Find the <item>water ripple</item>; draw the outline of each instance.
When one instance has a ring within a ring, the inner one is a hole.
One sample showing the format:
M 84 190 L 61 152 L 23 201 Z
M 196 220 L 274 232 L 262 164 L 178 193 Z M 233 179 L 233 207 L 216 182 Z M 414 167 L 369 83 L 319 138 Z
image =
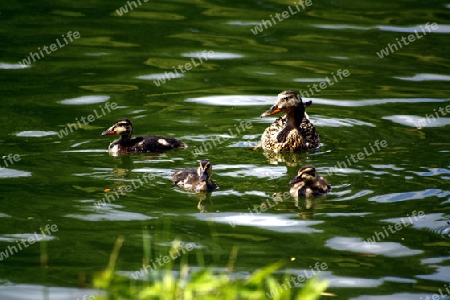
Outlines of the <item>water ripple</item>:
M 384 119 L 389 120 L 395 123 L 407 126 L 420 128 L 425 127 L 440 127 L 445 126 L 450 124 L 450 118 L 443 118 L 445 117 L 435 118 L 433 115 L 433 118 L 424 118 L 423 116 L 405 115 L 392 115 L 390 116 L 385 116 L 381 118 Z
M 367 200 L 372 201 L 373 201 L 381 203 L 388 203 L 404 201 L 411 200 L 419 199 L 423 199 L 427 197 L 437 196 L 438 197 L 443 197 L 445 192 L 439 189 L 425 189 L 427 190 L 398 193 L 394 193 L 376 196 L 372 197 Z
M 58 103 L 69 105 L 80 105 L 93 104 L 105 102 L 109 100 L 111 98 L 108 96 L 83 96 L 81 97 L 68 99 L 62 100 Z
M 52 131 L 22 131 L 18 133 L 17 132 L 16 136 L 23 137 L 42 137 L 54 135 L 56 135 L 59 133 Z
M 218 165 L 213 168 L 216 170 L 224 170 L 232 168 L 238 169 L 234 171 L 224 172 L 220 172 L 220 176 L 228 176 L 236 178 L 246 178 L 251 177 L 264 178 L 268 178 L 272 179 L 275 178 L 279 178 L 285 176 L 285 167 L 279 166 L 267 166 L 263 167 L 254 165 L 246 165 L 243 164 L 239 165 L 235 165 L 231 166 L 227 165 Z
M 0 236 L 0 241 L 10 242 L 13 243 L 23 239 L 27 241 L 30 237 L 31 238 L 35 239 L 36 242 L 43 241 L 50 241 L 56 239 L 56 237 L 52 235 L 48 235 L 33 233 L 24 233 L 22 234 L 7 234 Z
M 362 121 L 356 119 L 346 118 L 347 119 L 341 118 L 329 118 L 315 115 L 314 118 L 315 119 L 314 124 L 315 126 L 328 127 L 344 127 L 363 126 L 376 127 L 376 125 L 375 124 Z
M 326 246 L 331 248 L 335 250 L 348 251 L 359 253 L 369 253 L 377 255 L 382 255 L 390 257 L 400 257 L 405 256 L 416 255 L 424 252 L 421 250 L 413 250 L 406 247 L 398 243 L 392 242 L 375 242 L 371 243 L 363 241 L 361 238 L 337 237 L 333 237 L 326 242 Z
M 402 80 L 413 81 L 450 81 L 450 76 L 446 75 L 435 74 L 425 73 L 421 73 L 417 74 L 412 77 L 392 77 L 394 78 Z
M 450 170 L 445 168 L 428 168 L 428 171 L 419 172 L 409 171 L 419 176 L 437 176 L 446 174 L 450 174 Z
M 189 102 L 193 102 L 207 105 L 222 106 L 253 106 L 272 105 L 277 97 L 273 96 L 248 95 L 230 95 L 226 96 L 210 96 L 194 98 L 189 98 L 184 101 Z M 395 98 L 377 99 L 355 100 L 337 100 L 317 98 L 308 98 L 315 104 L 328 105 L 333 106 L 354 107 L 380 105 L 390 103 L 420 103 L 443 102 L 450 100 L 450 98 L 445 99 L 425 98 Z
M 106 204 L 99 207 L 82 207 L 82 210 L 89 211 L 95 211 L 95 213 L 81 214 L 68 214 L 64 217 L 79 219 L 79 220 L 96 222 L 101 221 L 125 221 L 148 220 L 156 217 L 152 217 L 138 213 L 123 211 L 115 209 L 117 208 L 121 208 L 121 205 L 111 204 Z M 82 202 L 95 202 L 92 200 L 87 201 Z
M 339 25 L 329 24 L 314 24 L 310 26 L 325 29 L 343 30 L 347 29 L 360 30 L 364 30 L 379 29 L 380 31 L 397 32 L 410 33 L 414 33 L 416 30 L 420 36 L 425 36 L 422 31 L 419 27 L 419 25 L 407 27 L 397 26 L 388 26 L 384 25 L 368 26 L 356 26 L 344 24 Z M 439 27 L 435 30 L 429 32 L 425 29 L 426 34 L 437 33 L 450 33 L 450 25 L 439 25 Z
M 17 170 L 10 168 L 0 168 L 0 178 L 8 178 L 23 177 L 27 177 L 32 176 L 32 173 L 30 172 Z
M 365 287 L 371 288 L 369 287 L 377 287 L 382 285 L 384 281 L 383 279 L 372 279 L 352 277 L 349 277 L 333 275 L 327 276 L 326 273 L 323 277 L 324 281 L 325 280 L 329 283 L 328 287 L 354 287 L 358 288 Z
M 337 106 L 353 107 L 366 106 L 378 105 L 390 103 L 421 103 L 440 102 L 444 102 L 449 100 L 449 98 L 445 99 L 446 100 L 431 98 L 394 98 L 378 99 L 356 100 L 334 100 L 315 98 L 309 98 L 315 103 L 319 104 Z
M 425 214 L 421 213 L 421 217 L 417 215 L 421 212 L 414 211 L 410 213 L 412 214 L 407 213 L 406 216 L 381 220 L 379 221 L 393 223 L 393 224 L 400 223 L 402 227 L 406 227 L 412 225 L 413 228 L 420 229 L 430 229 L 432 232 L 436 227 L 443 224 L 443 216 L 441 213 L 429 214 Z
M 377 25 L 379 26 L 375 26 L 372 28 L 376 28 L 382 31 L 397 32 L 410 33 L 414 33 L 416 30 L 420 36 L 424 36 L 421 29 L 419 29 L 419 25 L 407 27 L 397 26 L 393 26 Z M 450 25 L 441 25 L 438 25 L 438 28 L 429 32 L 425 29 L 426 34 L 435 33 L 450 33 Z
M 357 213 L 351 213 L 345 212 L 347 213 L 316 213 L 315 216 L 324 215 L 328 217 L 360 217 L 365 216 L 369 214 L 373 214 L 370 212 L 363 213 L 365 212 Z
M 324 29 L 333 29 L 337 30 L 346 29 L 365 30 L 369 30 L 372 28 L 368 27 L 359 26 L 347 25 L 343 25 L 325 24 L 312 24 L 311 26 Z
M 346 201 L 355 199 L 361 197 L 363 197 L 372 193 L 374 192 L 371 190 L 363 190 L 347 197 L 341 198 L 339 198 L 335 200 L 328 200 L 331 201 L 335 201 L 337 202 L 342 201 Z
M 244 55 L 232 53 L 220 52 L 215 52 L 213 53 L 215 54 L 207 56 L 208 60 L 212 60 L 217 59 L 215 60 L 226 59 L 233 59 L 240 58 L 244 57 Z M 204 58 L 204 53 L 200 52 L 194 52 L 192 53 L 185 53 L 180 56 L 186 57 L 195 58 Z
M 323 223 L 323 221 L 295 220 L 291 214 L 279 214 L 277 215 L 261 213 L 257 214 L 243 213 L 236 214 L 228 213 L 202 213 L 202 214 L 191 215 L 198 219 L 206 221 L 211 221 L 228 224 L 232 227 L 241 226 L 253 226 L 272 231 L 290 233 L 319 233 L 323 231 L 308 227 Z
M 5 63 L 0 63 L 0 69 L 22 69 L 29 68 L 32 66 L 30 65 L 15 64 Z
M 244 95 L 231 95 L 229 96 L 211 96 L 195 98 L 189 98 L 184 101 L 188 102 L 192 102 L 204 104 L 208 105 L 223 106 L 247 106 L 264 105 L 268 105 L 273 104 L 276 98 L 273 96 Z
M 159 80 L 157 79 L 168 80 L 172 79 L 185 77 L 184 76 L 183 74 L 173 73 L 173 71 L 171 75 L 170 73 L 170 79 L 169 77 L 166 73 L 158 73 L 146 75 L 139 76 L 135 77 L 138 79 L 145 80 Z M 164 83 L 163 81 L 162 83 Z
M 359 296 L 355 298 L 350 298 L 350 300 L 393 300 L 391 299 L 400 300 L 423 299 L 431 299 L 430 294 L 426 294 L 422 293 L 421 294 L 415 293 L 395 293 L 397 294 L 383 295 L 365 295 Z
M 428 275 L 416 275 L 417 278 L 428 280 L 437 281 L 450 282 L 450 266 L 439 266 L 434 274 Z
M 4 284 L 0 285 L 0 291 L 1 299 L 5 300 L 24 299 L 42 300 L 57 299 L 61 300 L 64 299 L 88 299 L 87 295 L 98 295 L 102 297 L 106 296 L 104 291 L 92 289 L 81 288 L 54 287 L 46 285 L 18 284 L 9 282 L 8 284 Z

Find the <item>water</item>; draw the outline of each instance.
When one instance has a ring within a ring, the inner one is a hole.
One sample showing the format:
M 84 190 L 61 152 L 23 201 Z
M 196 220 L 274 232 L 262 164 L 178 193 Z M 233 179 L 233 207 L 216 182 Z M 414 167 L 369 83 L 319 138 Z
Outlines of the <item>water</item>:
M 444 290 L 450 281 L 448 264 L 449 152 L 449 43 L 448 4 L 436 2 L 390 2 L 330 1 L 314 2 L 295 14 L 289 13 L 289 1 L 249 2 L 226 1 L 144 2 L 120 17 L 116 12 L 126 1 L 78 1 L 74 3 L 59 1 L 48 4 L 4 4 L 0 10 L 2 42 L 0 65 L 1 89 L 2 157 L 0 161 L 1 205 L 0 252 L 17 245 L 16 239 L 43 238 L 0 261 L 1 299 L 76 299 L 95 292 L 89 288 L 94 273 L 106 267 L 115 239 L 122 234 L 125 238 L 117 270 L 129 276 L 142 267 L 142 231 L 147 232 L 157 246 L 163 246 L 178 238 L 204 254 L 206 263 L 222 268 L 227 265 L 232 246 L 240 247 L 234 271 L 243 276 L 260 267 L 281 260 L 287 264 L 281 272 L 301 275 L 317 263 L 328 266 L 320 274 L 331 282 L 328 291 L 341 299 L 422 299 Z M 259 115 L 270 107 L 279 91 L 294 88 L 314 104 L 307 110 L 318 129 L 323 145 L 317 152 L 278 155 L 251 150 L 273 118 L 259 119 Z M 111 157 L 106 150 L 111 139 L 99 134 L 122 116 L 133 120 L 136 134 L 160 134 L 181 138 L 191 147 L 158 154 Z M 210 158 L 219 190 L 209 195 L 196 195 L 171 187 L 170 173 L 181 167 L 196 167 L 200 158 Z M 314 164 L 333 186 L 331 194 L 313 201 L 298 200 L 283 196 L 300 165 Z M 141 180 L 146 173 L 153 179 L 115 199 L 111 204 L 96 206 L 104 197 Z M 256 25 L 286 10 L 289 17 L 253 35 Z M 33 52 L 44 51 L 48 51 L 29 66 L 18 65 Z M 409 34 L 422 36 L 407 45 Z M 377 244 L 366 243 L 368 238 L 380 238 Z M 197 261 L 192 253 L 188 260 L 194 267 Z M 46 234 L 45 225 L 58 229 Z M 382 48 L 390 55 L 379 58 Z M 173 73 L 162 83 L 165 72 Z M 199 149 L 209 142 L 213 148 Z

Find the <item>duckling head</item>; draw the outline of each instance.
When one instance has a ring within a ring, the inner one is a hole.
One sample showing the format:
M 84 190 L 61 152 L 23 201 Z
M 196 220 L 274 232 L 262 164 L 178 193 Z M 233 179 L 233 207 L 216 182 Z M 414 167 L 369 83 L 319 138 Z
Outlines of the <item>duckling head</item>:
M 307 166 L 303 166 L 298 172 L 298 175 L 294 177 L 295 178 L 290 181 L 289 180 L 289 184 L 294 184 L 298 182 L 302 181 L 306 183 L 312 183 L 315 181 L 316 177 L 316 171 L 314 166 L 310 165 L 305 165 Z
M 304 104 L 298 94 L 291 90 L 287 90 L 282 92 L 278 95 L 274 105 L 270 109 L 263 113 L 260 117 L 265 117 L 273 115 L 282 112 L 286 112 L 287 114 L 294 113 L 294 112 L 303 115 L 305 112 L 305 107 L 311 105 L 311 101 Z
M 109 128 L 106 131 L 102 132 L 102 136 L 118 134 L 119 135 L 124 139 L 130 139 L 133 131 L 133 127 L 131 121 L 127 119 L 119 119 Z
M 197 173 L 199 177 L 199 180 L 203 182 L 206 181 L 210 180 L 210 179 L 212 175 L 212 168 L 211 164 L 209 160 L 202 160 L 201 159 L 199 168 L 197 169 Z

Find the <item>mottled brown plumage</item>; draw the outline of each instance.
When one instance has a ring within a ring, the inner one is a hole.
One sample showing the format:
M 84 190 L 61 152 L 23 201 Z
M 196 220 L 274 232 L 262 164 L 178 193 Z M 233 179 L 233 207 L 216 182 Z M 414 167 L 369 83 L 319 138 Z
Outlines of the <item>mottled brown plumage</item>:
M 202 191 L 210 191 L 215 189 L 219 186 L 211 179 L 212 175 L 212 166 L 209 160 L 201 160 L 198 169 L 190 168 L 180 169 L 172 174 L 172 180 L 173 184 L 181 187 L 188 190 L 197 192 Z
M 314 166 L 310 165 L 305 165 L 298 171 L 298 175 L 293 178 L 289 183 L 293 185 L 290 192 L 293 197 L 310 197 L 322 195 L 327 193 L 331 190 L 331 186 L 328 183 L 326 179 L 319 175 L 316 171 Z
M 127 119 L 119 119 L 107 130 L 102 133 L 102 136 L 118 134 L 121 137 L 109 144 L 109 153 L 116 155 L 119 153 L 132 153 L 155 152 L 181 147 L 187 147 L 184 143 L 174 138 L 170 138 L 162 136 L 140 136 L 132 138 L 133 128 L 131 121 Z
M 279 94 L 275 103 L 270 109 L 260 116 L 265 117 L 282 112 L 286 114 L 278 118 L 265 130 L 261 138 L 261 145 L 263 149 L 275 151 L 287 151 L 291 152 L 298 151 L 305 151 L 309 149 L 313 149 L 319 147 L 320 143 L 320 138 L 314 126 L 310 121 L 305 111 L 306 107 L 311 105 L 311 101 L 303 103 L 301 98 L 293 91 L 288 90 Z

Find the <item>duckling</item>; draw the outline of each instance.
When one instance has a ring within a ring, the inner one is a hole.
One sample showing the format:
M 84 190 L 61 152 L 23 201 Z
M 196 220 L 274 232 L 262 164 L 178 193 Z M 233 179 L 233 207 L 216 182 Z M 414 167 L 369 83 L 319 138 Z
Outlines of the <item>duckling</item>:
M 328 183 L 326 179 L 319 175 L 316 171 L 314 166 L 310 165 L 306 165 L 299 169 L 297 177 L 296 175 L 293 180 L 289 181 L 289 184 L 294 184 L 290 190 L 291 195 L 296 198 L 300 196 L 301 197 L 310 197 L 322 195 L 327 193 L 331 190 L 331 186 Z
M 305 111 L 306 107 L 311 105 L 312 101 L 305 102 L 304 104 L 298 94 L 291 90 L 287 90 L 279 94 L 275 103 L 270 109 L 263 113 L 260 117 L 267 117 L 282 112 L 286 114 L 278 118 L 265 130 L 261 138 L 261 145 L 264 150 L 270 150 L 278 152 L 285 151 L 293 152 L 296 151 L 305 151 L 309 149 L 313 149 L 319 147 L 320 143 L 320 137 Z
M 188 190 L 199 192 L 200 191 L 212 191 L 218 187 L 216 183 L 211 179 L 212 175 L 212 166 L 209 160 L 201 160 L 198 169 L 190 168 L 185 169 L 181 169 L 177 171 L 172 174 L 172 178 L 173 184 L 184 188 Z
M 106 131 L 102 132 L 102 136 L 118 134 L 121 137 L 109 144 L 109 152 L 114 155 L 121 153 L 135 153 L 154 152 L 181 147 L 186 147 L 186 144 L 174 138 L 170 138 L 162 136 L 140 136 L 132 138 L 133 126 L 130 120 L 124 118 L 118 120 Z

